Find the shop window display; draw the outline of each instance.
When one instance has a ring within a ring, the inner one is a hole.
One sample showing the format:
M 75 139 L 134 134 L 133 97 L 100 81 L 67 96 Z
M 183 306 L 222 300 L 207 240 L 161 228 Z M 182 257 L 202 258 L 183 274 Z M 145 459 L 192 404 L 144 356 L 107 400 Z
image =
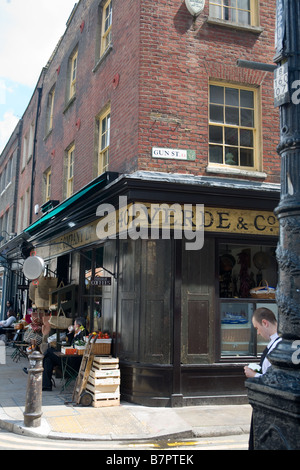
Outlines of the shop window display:
M 275 300 L 275 295 L 264 293 L 272 290 L 265 289 L 259 296 L 254 296 L 253 291 L 257 286 L 266 284 L 275 290 L 277 283 L 277 265 L 274 246 L 252 246 L 219 244 L 219 283 L 220 305 L 221 339 L 221 356 L 256 356 L 262 353 L 265 344 L 257 334 L 252 325 L 252 316 L 255 309 L 264 306 L 271 309 L 277 316 L 277 306 Z

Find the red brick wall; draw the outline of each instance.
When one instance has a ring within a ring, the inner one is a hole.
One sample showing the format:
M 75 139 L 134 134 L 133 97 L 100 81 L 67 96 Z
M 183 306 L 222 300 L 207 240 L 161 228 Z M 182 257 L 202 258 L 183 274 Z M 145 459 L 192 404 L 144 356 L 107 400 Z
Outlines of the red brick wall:
M 111 120 L 110 171 L 125 173 L 141 170 L 188 173 L 199 175 L 205 175 L 208 162 L 208 88 L 210 78 L 242 84 L 260 86 L 262 99 L 263 171 L 268 175 L 265 181 L 279 182 L 279 158 L 276 152 L 276 146 L 279 140 L 279 111 L 273 107 L 273 74 L 236 67 L 236 59 L 243 59 L 271 63 L 274 55 L 275 0 L 260 2 L 260 26 L 264 29 L 261 34 L 208 24 L 208 0 L 202 14 L 195 21 L 187 10 L 183 0 L 113 0 L 113 23 L 112 36 L 113 48 L 105 59 L 95 68 L 96 37 L 98 29 L 98 0 L 81 0 L 45 74 L 37 140 L 36 178 L 34 192 L 34 205 L 43 203 L 41 190 L 43 174 L 51 165 L 52 175 L 52 199 L 64 200 L 63 185 L 64 159 L 66 148 L 75 141 L 75 163 L 74 192 L 96 177 L 95 118 L 107 104 L 111 104 Z M 186 162 L 151 158 L 152 146 L 188 149 L 196 150 L 196 161 Z M 76 45 L 78 45 L 78 63 L 75 101 L 66 109 L 66 87 L 68 60 Z M 45 138 L 46 114 L 48 93 L 56 83 L 53 131 Z M 19 198 L 30 183 L 31 169 L 29 164 L 20 176 Z M 34 101 L 25 114 L 23 132 L 25 132 L 35 106 Z
M 273 74 L 236 67 L 236 59 L 241 59 L 263 62 L 272 64 L 274 52 L 275 1 L 260 1 L 260 26 L 265 29 L 260 35 L 243 30 L 238 30 L 207 23 L 209 7 L 207 2 L 203 13 L 194 21 L 182 0 L 152 2 L 151 0 L 143 0 L 141 23 L 141 67 L 140 126 L 139 167 L 143 169 L 204 174 L 208 161 L 208 91 L 209 79 L 216 79 L 241 84 L 261 86 L 262 102 L 263 165 L 262 170 L 268 174 L 267 181 L 279 182 L 279 158 L 276 152 L 276 146 L 279 140 L 279 114 L 273 103 Z M 151 150 L 153 146 L 189 149 L 196 150 L 196 162 L 180 162 L 151 159 Z

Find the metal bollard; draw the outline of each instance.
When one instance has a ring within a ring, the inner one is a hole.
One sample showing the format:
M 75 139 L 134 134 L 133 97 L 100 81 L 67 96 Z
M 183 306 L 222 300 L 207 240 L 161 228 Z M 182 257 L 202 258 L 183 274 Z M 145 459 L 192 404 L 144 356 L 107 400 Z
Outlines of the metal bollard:
M 42 389 L 43 355 L 36 351 L 34 351 L 29 357 L 30 368 L 28 370 L 28 378 L 27 387 L 25 408 L 24 415 L 24 427 L 37 427 L 41 425 L 42 407 Z

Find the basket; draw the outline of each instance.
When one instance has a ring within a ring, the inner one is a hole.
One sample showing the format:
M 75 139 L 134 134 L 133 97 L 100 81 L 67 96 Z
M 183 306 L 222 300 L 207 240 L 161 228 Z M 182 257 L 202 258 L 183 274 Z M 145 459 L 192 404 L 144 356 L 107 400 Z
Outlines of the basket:
M 259 286 L 250 290 L 250 294 L 251 298 L 262 299 L 275 299 L 275 297 L 276 289 L 272 287 L 269 287 L 268 281 L 264 280 L 260 282 Z M 262 285 L 263 281 L 266 285 Z
M 64 330 L 68 329 L 68 327 L 72 325 L 73 321 L 71 318 L 67 318 L 64 311 L 63 310 L 61 306 L 58 313 L 57 316 L 55 316 L 51 315 L 49 322 L 50 326 L 55 329 Z
M 98 342 L 93 344 L 92 347 L 92 353 L 98 355 L 110 355 L 111 351 L 111 344 L 112 340 L 110 339 L 101 339 L 99 343 Z

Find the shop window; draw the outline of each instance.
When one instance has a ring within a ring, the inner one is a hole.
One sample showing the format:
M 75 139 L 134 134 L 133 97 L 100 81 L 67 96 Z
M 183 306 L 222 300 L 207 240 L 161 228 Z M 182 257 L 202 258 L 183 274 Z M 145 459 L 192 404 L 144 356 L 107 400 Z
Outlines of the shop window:
M 244 169 L 258 169 L 257 155 L 259 154 L 257 135 L 257 90 L 243 87 L 235 87 L 228 85 L 224 86 L 216 83 L 211 83 L 210 87 L 209 104 L 209 164 L 212 166 L 219 166 Z
M 261 354 L 266 344 L 262 338 L 258 336 L 252 324 L 252 317 L 254 310 L 263 306 L 269 308 L 277 315 L 277 307 L 274 290 L 277 285 L 277 264 L 275 254 L 276 246 L 270 246 L 219 244 L 219 283 L 221 338 L 221 356 L 256 356 Z M 267 285 L 270 289 L 266 289 L 259 298 L 255 298 L 251 292 L 255 287 Z
M 258 7 L 257 0 L 210 0 L 209 5 L 209 13 L 210 17 L 242 25 L 253 26 L 257 26 L 258 22 Z

